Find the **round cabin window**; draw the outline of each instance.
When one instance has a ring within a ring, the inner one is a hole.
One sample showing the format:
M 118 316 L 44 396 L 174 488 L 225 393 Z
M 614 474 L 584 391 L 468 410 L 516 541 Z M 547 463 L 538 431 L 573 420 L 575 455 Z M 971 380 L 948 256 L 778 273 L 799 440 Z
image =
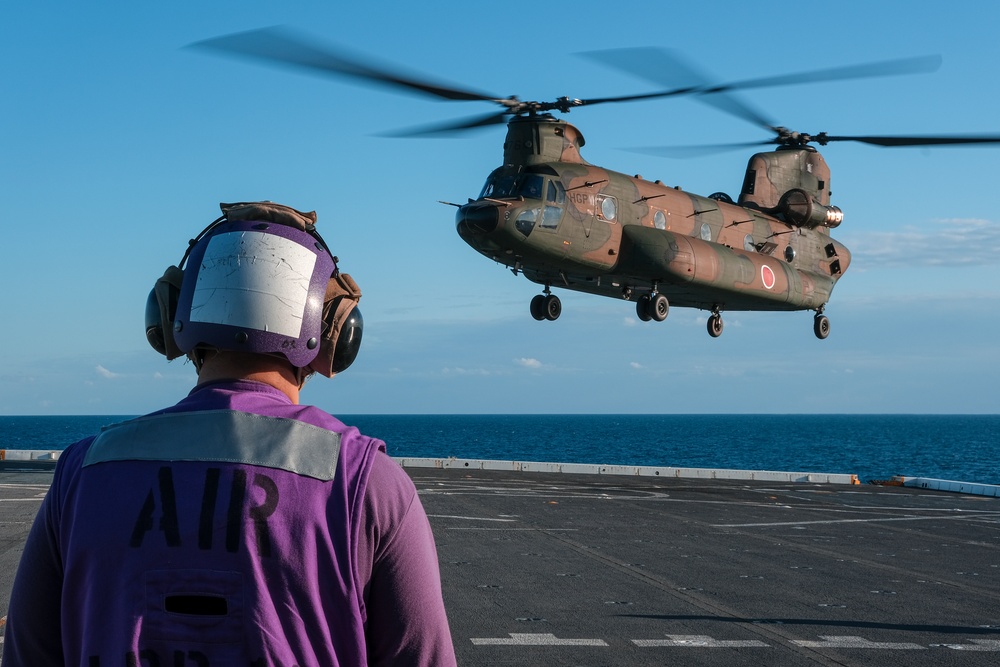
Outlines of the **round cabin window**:
M 615 200 L 611 197 L 603 197 L 600 205 L 602 216 L 609 221 L 614 221 L 616 217 L 616 209 L 617 209 Z
M 666 226 L 665 214 L 661 211 L 655 211 L 654 220 L 654 226 L 656 229 L 665 230 Z

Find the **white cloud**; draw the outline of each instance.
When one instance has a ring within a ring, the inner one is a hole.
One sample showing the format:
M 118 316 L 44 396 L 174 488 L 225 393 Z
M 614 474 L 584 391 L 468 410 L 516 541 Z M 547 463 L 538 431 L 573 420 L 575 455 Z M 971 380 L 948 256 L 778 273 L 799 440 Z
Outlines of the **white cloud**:
M 102 377 L 108 379 L 115 379 L 123 377 L 121 374 L 113 372 L 101 365 L 98 365 L 96 368 L 97 373 Z
M 475 376 L 488 376 L 492 374 L 489 371 L 484 369 L 473 369 L 458 367 L 448 367 L 441 370 L 444 375 Z
M 639 370 L 644 368 L 645 367 L 641 364 L 633 361 L 629 364 L 631 368 Z
M 541 368 L 542 364 L 539 360 L 532 358 L 520 358 L 515 360 L 517 364 L 526 368 L 530 368 L 534 369 Z
M 979 219 L 940 219 L 919 227 L 909 226 L 898 231 L 886 232 L 858 232 L 846 237 L 845 243 L 852 252 L 854 266 L 859 269 L 894 267 L 933 267 L 990 265 L 1000 262 L 1000 223 Z

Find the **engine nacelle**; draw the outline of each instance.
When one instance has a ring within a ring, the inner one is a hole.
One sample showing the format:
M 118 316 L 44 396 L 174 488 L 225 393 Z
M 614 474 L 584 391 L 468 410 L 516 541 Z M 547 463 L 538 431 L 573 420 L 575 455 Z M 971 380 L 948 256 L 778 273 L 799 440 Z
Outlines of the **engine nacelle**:
M 838 206 L 825 206 L 816 202 L 805 190 L 795 188 L 784 193 L 781 198 L 776 211 L 784 216 L 787 222 L 794 225 L 810 228 L 821 226 L 829 228 L 836 228 L 843 220 L 843 212 Z

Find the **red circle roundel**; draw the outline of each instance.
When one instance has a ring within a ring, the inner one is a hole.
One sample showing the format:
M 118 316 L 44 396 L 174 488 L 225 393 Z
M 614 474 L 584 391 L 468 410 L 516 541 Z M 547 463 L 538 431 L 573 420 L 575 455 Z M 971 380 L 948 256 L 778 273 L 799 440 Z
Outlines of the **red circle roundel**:
M 769 290 L 774 287 L 776 279 L 773 270 L 767 265 L 761 265 L 761 277 L 764 287 Z

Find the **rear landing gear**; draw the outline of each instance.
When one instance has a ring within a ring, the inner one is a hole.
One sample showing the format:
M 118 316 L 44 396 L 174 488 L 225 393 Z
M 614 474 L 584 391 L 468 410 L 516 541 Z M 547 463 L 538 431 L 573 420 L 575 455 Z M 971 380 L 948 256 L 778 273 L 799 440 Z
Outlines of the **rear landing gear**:
M 716 338 L 722 334 L 724 326 L 723 320 L 720 314 L 716 313 L 708 317 L 707 326 L 707 331 L 711 337 Z
M 714 338 L 718 338 L 722 334 L 724 326 L 723 320 L 718 306 L 713 308 L 712 315 L 708 317 L 707 326 L 707 330 L 710 336 Z
M 530 311 L 533 318 L 539 321 L 545 320 L 554 321 L 561 315 L 561 302 L 558 296 L 550 293 L 547 286 L 544 294 L 540 294 L 533 297 L 530 303 Z

